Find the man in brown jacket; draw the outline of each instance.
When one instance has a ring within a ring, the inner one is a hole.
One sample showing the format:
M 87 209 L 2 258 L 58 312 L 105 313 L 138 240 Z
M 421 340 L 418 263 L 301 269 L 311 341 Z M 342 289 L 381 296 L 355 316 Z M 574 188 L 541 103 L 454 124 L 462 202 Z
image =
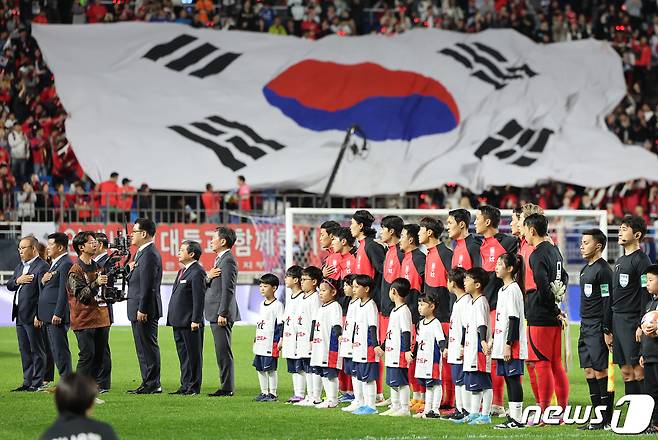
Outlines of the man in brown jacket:
M 110 321 L 107 305 L 99 302 L 98 296 L 101 286 L 107 284 L 107 276 L 100 274 L 101 270 L 93 259 L 98 244 L 93 232 L 84 231 L 76 234 L 72 242 L 74 248 L 78 256 L 77 262 L 71 267 L 68 278 L 67 290 L 70 313 L 71 328 L 76 336 L 79 348 L 79 356 L 76 372 L 96 378 L 102 366 L 103 357 L 108 340 Z

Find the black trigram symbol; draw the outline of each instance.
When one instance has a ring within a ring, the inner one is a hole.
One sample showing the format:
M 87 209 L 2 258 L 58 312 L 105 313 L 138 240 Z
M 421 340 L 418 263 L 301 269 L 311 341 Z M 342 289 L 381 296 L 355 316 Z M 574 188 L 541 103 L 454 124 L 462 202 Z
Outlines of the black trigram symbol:
M 245 167 L 250 160 L 258 160 L 267 154 L 266 148 L 277 151 L 286 147 L 274 140 L 264 139 L 251 128 L 241 123 L 227 120 L 214 114 L 201 121 L 197 121 L 184 125 L 175 125 L 167 127 L 191 141 L 199 144 L 212 150 L 223 165 L 233 171 L 237 171 Z
M 219 53 L 219 48 L 209 43 L 203 43 L 199 45 L 192 45 L 198 38 L 187 34 L 183 34 L 165 43 L 159 44 L 150 49 L 143 57 L 156 62 L 161 59 L 180 51 L 175 57 L 166 63 L 165 67 L 178 72 L 181 72 L 194 65 L 195 67 L 188 75 L 203 79 L 209 76 L 219 74 L 241 55 L 240 53 L 229 52 L 225 52 L 213 57 L 210 57 Z M 202 61 L 205 59 L 209 59 L 209 61 Z M 182 51 L 183 47 L 187 50 Z
M 493 154 L 499 159 L 507 163 L 523 167 L 531 166 L 540 156 L 544 150 L 550 137 L 554 132 L 549 129 L 543 128 L 539 130 L 523 129 L 516 120 L 511 120 L 496 134 L 485 139 L 475 152 L 475 156 L 481 159 L 489 154 Z M 508 146 L 504 145 L 507 141 L 515 140 L 515 144 Z
M 506 57 L 497 50 L 487 45 L 477 42 L 472 43 L 457 43 L 453 46 L 442 49 L 437 52 L 452 58 L 471 71 L 471 75 L 493 86 L 497 89 L 502 89 L 511 81 L 521 79 L 531 78 L 537 75 L 526 63 L 520 66 L 511 66 Z

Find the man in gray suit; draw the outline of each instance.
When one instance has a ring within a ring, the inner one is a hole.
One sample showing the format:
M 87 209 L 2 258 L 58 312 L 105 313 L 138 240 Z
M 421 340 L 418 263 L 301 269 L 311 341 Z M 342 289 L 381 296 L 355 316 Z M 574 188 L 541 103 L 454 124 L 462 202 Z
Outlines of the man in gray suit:
M 216 356 L 220 374 L 220 388 L 215 392 L 208 396 L 229 397 L 234 395 L 234 373 L 233 356 L 231 344 L 232 327 L 235 321 L 240 321 L 240 316 L 235 296 L 237 277 L 237 265 L 231 250 L 236 240 L 236 232 L 228 227 L 221 226 L 217 228 L 211 243 L 211 248 L 217 255 L 212 269 L 207 272 L 208 286 L 205 296 L 205 305 L 204 309 L 205 319 L 209 321 L 214 340 Z
M 69 271 L 73 263 L 68 254 L 68 248 L 69 240 L 67 235 L 61 232 L 57 232 L 49 235 L 46 250 L 47 254 L 51 261 L 50 269 L 42 276 L 38 306 L 37 319 L 47 335 L 47 342 L 50 346 L 60 377 L 73 371 L 67 333 L 70 326 L 70 318 L 68 298 L 66 289 Z
M 145 218 L 138 218 L 135 222 L 131 236 L 131 244 L 138 248 L 134 261 L 130 263 L 131 269 L 128 282 L 127 309 L 128 318 L 131 323 L 142 380 L 140 386 L 136 389 L 127 391 L 132 394 L 158 394 L 162 392 L 160 377 L 160 352 L 158 342 L 158 321 L 162 314 L 161 296 L 160 291 L 162 276 L 162 267 L 160 255 L 153 242 L 156 230 L 155 222 Z

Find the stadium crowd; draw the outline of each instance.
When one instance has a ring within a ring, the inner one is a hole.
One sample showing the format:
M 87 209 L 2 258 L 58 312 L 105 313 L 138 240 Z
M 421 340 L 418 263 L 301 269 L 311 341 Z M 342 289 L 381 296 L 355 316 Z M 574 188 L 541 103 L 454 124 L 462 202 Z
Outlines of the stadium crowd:
M 95 0 L 68 2 L 19 2 L 0 0 L 0 197 L 0 219 L 34 219 L 38 210 L 48 211 L 53 218 L 64 209 L 76 209 L 79 221 L 99 218 L 99 206 L 110 206 L 117 211 L 140 210 L 149 203 L 150 190 L 145 182 L 138 190 L 130 186 L 130 177 L 124 177 L 114 196 L 103 196 L 108 190 L 85 176 L 66 137 L 64 124 L 67 114 L 56 93 L 53 76 L 46 66 L 36 42 L 30 35 L 30 23 L 101 23 L 125 21 L 174 22 L 198 28 L 204 27 L 222 30 L 236 29 L 316 39 L 333 34 L 345 36 L 374 32 L 391 35 L 417 27 L 430 27 L 474 33 L 489 28 L 513 28 L 539 43 L 560 42 L 593 37 L 610 41 L 622 58 L 629 93 L 606 119 L 607 126 L 626 144 L 638 144 L 658 154 L 658 109 L 655 82 L 658 59 L 658 6 L 656 2 L 637 0 L 615 1 L 479 0 L 361 1 L 288 0 L 284 3 L 225 0 L 203 0 L 176 6 L 169 0 L 141 0 L 134 3 L 116 0 L 108 5 Z M 658 182 L 632 181 L 602 189 L 582 188 L 551 182 L 531 188 L 493 188 L 482 194 L 473 194 L 452 184 L 420 195 L 420 207 L 453 208 L 475 206 L 485 202 L 504 208 L 513 207 L 528 200 L 539 200 L 543 208 L 607 209 L 614 223 L 626 213 L 638 214 L 648 220 L 658 220 Z M 354 199 L 352 207 L 366 207 L 369 203 Z M 215 215 L 215 197 L 209 214 Z M 180 212 L 185 212 L 186 203 L 183 199 Z M 120 197 L 125 190 L 133 195 Z

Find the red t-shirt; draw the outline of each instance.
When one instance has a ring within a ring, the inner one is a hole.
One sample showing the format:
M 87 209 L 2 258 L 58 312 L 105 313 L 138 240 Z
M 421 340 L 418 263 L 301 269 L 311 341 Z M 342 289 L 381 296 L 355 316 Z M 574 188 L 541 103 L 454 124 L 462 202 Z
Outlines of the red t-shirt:
M 206 191 L 201 195 L 203 205 L 207 215 L 213 215 L 219 213 L 220 209 L 220 199 L 219 194 L 212 192 Z
M 118 207 L 118 199 L 116 193 L 120 192 L 119 191 L 119 187 L 115 181 L 111 180 L 106 181 L 102 182 L 98 185 L 98 191 L 101 195 L 101 207 L 105 207 L 109 205 L 111 207 Z

